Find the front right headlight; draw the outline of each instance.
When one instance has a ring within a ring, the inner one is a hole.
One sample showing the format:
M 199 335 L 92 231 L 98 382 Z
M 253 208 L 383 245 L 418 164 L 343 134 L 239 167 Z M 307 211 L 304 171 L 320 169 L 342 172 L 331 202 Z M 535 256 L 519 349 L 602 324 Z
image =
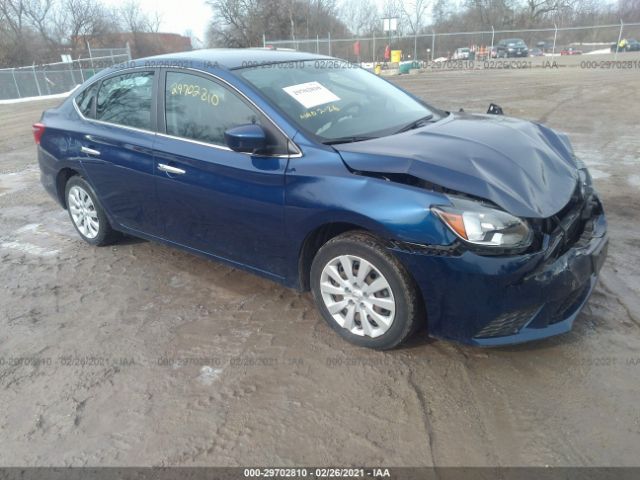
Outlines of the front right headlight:
M 513 249 L 524 249 L 532 243 L 533 233 L 527 222 L 506 212 L 485 206 L 477 202 L 470 200 L 450 197 L 453 206 L 435 206 L 431 209 L 455 235 L 465 242 L 483 247 Z

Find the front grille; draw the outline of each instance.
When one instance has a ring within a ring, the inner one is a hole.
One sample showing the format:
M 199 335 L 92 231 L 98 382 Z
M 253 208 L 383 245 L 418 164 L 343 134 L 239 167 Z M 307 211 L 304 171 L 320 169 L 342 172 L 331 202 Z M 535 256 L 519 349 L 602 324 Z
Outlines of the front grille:
M 574 225 L 575 219 L 580 217 L 580 213 L 585 203 L 584 195 L 579 182 L 578 182 L 568 203 L 555 215 L 544 220 L 542 228 L 544 233 L 551 234 L 555 233 L 558 228 L 565 230 L 572 227 Z
M 589 220 L 600 209 L 600 205 L 591 188 L 582 186 L 579 180 L 567 205 L 554 216 L 533 222 L 538 234 L 549 238 L 549 246 L 546 257 L 556 258 L 572 248 L 584 232 Z
M 517 334 L 521 328 L 525 326 L 531 318 L 535 312 L 535 310 L 521 310 L 502 315 L 484 327 L 474 338 L 483 338 L 507 336 Z

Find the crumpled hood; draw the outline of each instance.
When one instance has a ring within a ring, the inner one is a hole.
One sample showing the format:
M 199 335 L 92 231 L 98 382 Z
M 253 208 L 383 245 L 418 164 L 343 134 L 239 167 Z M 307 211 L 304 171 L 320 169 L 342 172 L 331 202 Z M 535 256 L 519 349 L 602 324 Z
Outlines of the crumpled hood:
M 576 185 L 578 174 L 571 146 L 567 137 L 541 125 L 522 120 L 496 115 L 475 115 L 461 113 L 450 115 L 441 121 L 397 135 L 360 142 L 334 145 L 347 165 L 353 170 L 365 172 L 407 174 L 446 188 L 489 200 L 514 215 L 530 218 L 544 218 L 554 215 L 568 203 Z

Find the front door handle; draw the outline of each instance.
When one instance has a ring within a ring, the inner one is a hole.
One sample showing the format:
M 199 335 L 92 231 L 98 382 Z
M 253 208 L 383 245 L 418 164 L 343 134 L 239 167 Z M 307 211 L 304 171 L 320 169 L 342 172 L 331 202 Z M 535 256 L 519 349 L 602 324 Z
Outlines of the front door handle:
M 165 164 L 158 164 L 158 169 L 160 170 L 168 173 L 181 175 L 186 173 L 186 171 L 182 169 Z
M 81 148 L 81 152 L 85 153 L 86 154 L 94 156 L 98 156 L 100 155 L 100 151 L 87 147 L 83 146 Z

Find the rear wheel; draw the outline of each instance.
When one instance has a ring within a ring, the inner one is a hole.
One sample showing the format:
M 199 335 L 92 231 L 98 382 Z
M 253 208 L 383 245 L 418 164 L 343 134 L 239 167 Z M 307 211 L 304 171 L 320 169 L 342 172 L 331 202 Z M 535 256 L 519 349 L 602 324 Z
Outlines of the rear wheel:
M 311 270 L 311 288 L 317 306 L 326 322 L 344 338 L 356 345 L 379 349 L 389 349 L 397 346 L 410 336 L 422 323 L 424 316 L 422 306 L 415 283 L 404 267 L 384 246 L 378 239 L 365 232 L 349 232 L 331 240 L 321 248 L 314 259 Z
M 117 239 L 119 235 L 110 225 L 104 211 L 99 202 L 95 193 L 89 184 L 81 176 L 73 176 L 68 180 L 65 190 L 65 195 L 68 212 L 71 220 L 76 230 L 84 241 L 97 246 L 108 245 Z

